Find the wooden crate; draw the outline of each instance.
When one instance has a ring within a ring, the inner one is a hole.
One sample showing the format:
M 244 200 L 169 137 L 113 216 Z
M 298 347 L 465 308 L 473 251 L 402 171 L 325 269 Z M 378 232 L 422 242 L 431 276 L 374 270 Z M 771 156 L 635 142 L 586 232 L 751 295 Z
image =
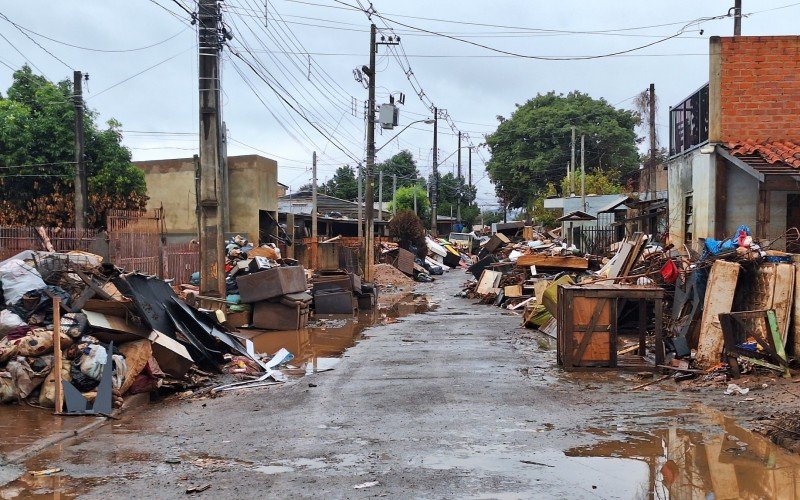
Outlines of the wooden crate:
M 608 285 L 595 284 L 586 286 L 574 285 L 560 285 L 558 289 L 557 320 L 557 361 L 566 370 L 609 369 L 618 368 L 617 349 L 619 301 L 638 301 L 640 305 L 640 324 L 639 328 L 640 344 L 643 350 L 646 333 L 645 312 L 644 302 L 651 301 L 655 302 L 656 365 L 663 364 L 664 354 L 662 324 L 662 312 L 664 291 L 660 288 L 631 285 Z M 637 369 L 642 368 L 641 364 L 637 363 Z

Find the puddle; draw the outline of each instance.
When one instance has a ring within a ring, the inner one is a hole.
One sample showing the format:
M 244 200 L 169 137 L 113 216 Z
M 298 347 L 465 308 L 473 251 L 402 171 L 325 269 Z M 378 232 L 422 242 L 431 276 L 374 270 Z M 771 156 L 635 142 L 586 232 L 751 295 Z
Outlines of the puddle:
M 63 432 L 71 432 L 93 421 L 93 417 L 55 417 L 51 410 L 33 407 L 24 404 L 0 404 L 0 433 L 3 437 L 0 441 L 0 456 L 29 445 L 47 435 L 51 435 Z
M 416 294 L 408 294 L 390 305 L 383 305 L 377 310 L 360 313 L 356 316 L 326 315 L 315 318 L 310 327 L 301 330 L 283 331 L 241 330 L 239 334 L 253 341 L 256 352 L 274 353 L 284 347 L 295 356 L 290 363 L 291 367 L 280 369 L 288 375 L 302 376 L 334 369 L 339 363 L 344 352 L 366 337 L 363 332 L 372 325 L 391 323 L 402 317 L 434 310 L 435 306 L 429 303 L 424 295 Z
M 738 426 L 733 420 L 702 406 L 683 413 L 698 412 L 705 422 L 688 426 L 679 419 L 673 424 L 647 433 L 629 432 L 631 438 L 615 441 L 603 441 L 594 445 L 567 450 L 564 455 L 571 458 L 599 458 L 610 463 L 635 461 L 648 468 L 647 490 L 651 498 L 796 498 L 800 492 L 800 456 L 788 453 L 762 437 Z M 702 432 L 686 430 L 686 427 L 703 428 Z M 623 473 L 626 466 L 620 465 L 619 473 Z

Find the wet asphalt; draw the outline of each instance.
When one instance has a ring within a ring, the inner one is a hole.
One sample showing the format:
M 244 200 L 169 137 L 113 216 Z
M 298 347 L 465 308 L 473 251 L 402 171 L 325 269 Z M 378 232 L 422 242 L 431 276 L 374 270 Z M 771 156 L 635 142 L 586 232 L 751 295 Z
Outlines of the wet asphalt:
M 436 310 L 368 328 L 333 371 L 303 377 L 283 385 L 225 394 L 220 397 L 163 402 L 129 414 L 84 437 L 63 444 L 27 462 L 27 469 L 63 468 L 56 478 L 23 478 L 0 488 L 0 498 L 36 493 L 93 498 L 186 498 L 188 488 L 210 486 L 192 497 L 207 498 L 268 497 L 283 498 L 650 498 L 659 471 L 611 451 L 605 459 L 590 451 L 593 444 L 610 441 L 627 442 L 669 428 L 713 429 L 714 423 L 690 409 L 701 399 L 696 393 L 662 389 L 629 391 L 640 382 L 629 374 L 565 374 L 556 367 L 555 340 L 520 327 L 520 317 L 508 311 L 453 296 L 468 277 L 461 271 L 453 271 L 431 284 L 418 285 L 416 291 L 428 295 Z

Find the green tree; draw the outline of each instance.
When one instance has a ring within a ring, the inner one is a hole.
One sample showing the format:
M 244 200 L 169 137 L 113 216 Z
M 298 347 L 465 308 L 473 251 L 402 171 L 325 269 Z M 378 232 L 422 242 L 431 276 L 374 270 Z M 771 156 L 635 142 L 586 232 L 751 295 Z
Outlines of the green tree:
M 475 221 L 480 213 L 480 209 L 474 203 L 476 196 L 476 188 L 468 186 L 463 178 L 459 178 L 449 171 L 447 174 L 439 177 L 439 182 L 437 183 L 439 195 L 439 201 L 438 214 L 450 216 L 451 208 L 454 217 L 457 213 L 457 207 L 460 199 L 461 209 L 461 218 L 463 223 L 468 226 L 472 225 Z
M 389 210 L 392 211 L 392 206 L 396 204 L 397 212 L 404 210 L 414 212 L 414 199 L 416 195 L 417 214 L 422 221 L 426 223 L 430 220 L 431 209 L 429 200 L 425 188 L 419 185 L 407 186 L 398 189 L 393 200 L 390 204 Z
M 328 195 L 350 201 L 356 200 L 358 195 L 358 181 L 354 169 L 348 165 L 343 165 L 337 169 L 333 176 L 324 186 L 321 190 Z
M 624 187 L 612 179 L 619 178 L 619 174 L 612 170 L 605 172 L 598 170 L 585 173 L 585 193 L 596 195 L 618 194 L 624 192 Z M 569 193 L 570 177 L 569 175 L 563 178 L 560 184 L 563 193 Z M 582 173 L 578 172 L 573 175 L 576 191 L 580 191 Z
M 375 170 L 376 180 L 377 181 L 379 172 L 383 172 L 384 177 L 383 182 L 384 197 L 386 198 L 387 192 L 391 197 L 391 192 L 393 179 L 393 175 L 397 175 L 397 187 L 399 188 L 416 184 L 421 180 L 416 163 L 411 152 L 404 149 L 387 160 L 377 164 Z M 375 188 L 377 193 L 378 186 L 376 182 Z
M 500 123 L 496 131 L 488 136 L 486 141 L 492 155 L 487 167 L 490 178 L 496 186 L 497 195 L 512 207 L 532 210 L 534 200 L 546 191 L 547 182 L 560 183 L 570 158 L 571 127 L 576 125 L 577 141 L 576 148 L 580 148 L 580 135 L 586 135 L 586 161 L 601 171 L 615 170 L 623 181 L 636 172 L 639 162 L 635 129 L 640 120 L 638 113 L 615 108 L 603 99 L 594 99 L 586 94 L 576 91 L 565 95 L 553 92 L 538 95 L 517 108 L 509 119 L 498 117 Z
M 54 84 L 42 76 L 33 74 L 28 65 L 14 72 L 12 82 L 5 97 L 0 96 L 0 221 L 5 224 L 73 225 L 74 159 L 74 107 L 72 101 L 72 83 L 66 80 Z M 143 172 L 131 164 L 131 152 L 122 145 L 121 123 L 110 119 L 105 130 L 95 124 L 97 113 L 87 108 L 84 121 L 85 157 L 89 191 L 89 222 L 96 226 L 103 225 L 106 211 L 111 208 L 133 209 L 143 208 L 146 203 L 146 186 Z

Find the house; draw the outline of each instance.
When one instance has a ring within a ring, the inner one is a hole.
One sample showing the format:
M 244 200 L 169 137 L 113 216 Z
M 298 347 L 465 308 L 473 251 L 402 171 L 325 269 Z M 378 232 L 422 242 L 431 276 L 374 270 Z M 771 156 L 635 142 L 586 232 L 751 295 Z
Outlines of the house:
M 669 221 L 670 242 L 679 247 L 685 244 L 699 251 L 705 238 L 721 239 L 733 236 L 738 225 L 748 225 L 756 238 L 773 242 L 772 249 L 800 251 L 794 240 L 783 238 L 788 228 L 800 227 L 800 36 L 738 36 L 710 38 L 709 82 L 670 109 L 670 157 L 668 161 Z
M 228 156 L 228 197 L 222 199 L 223 213 L 228 215 L 224 230 L 226 234 L 242 234 L 252 240 L 258 239 L 265 230 L 263 226 L 276 216 L 279 196 L 288 188 L 277 181 L 277 161 L 258 155 Z M 198 220 L 196 201 L 197 179 L 196 171 L 197 167 L 195 158 L 179 158 L 158 160 L 138 161 L 133 164 L 144 171 L 148 195 L 148 210 L 163 207 L 167 237 L 170 242 L 182 242 L 197 238 Z
M 324 237 L 342 236 L 347 237 L 354 237 L 358 235 L 359 207 L 358 203 L 319 193 L 317 197 L 318 229 L 318 235 Z M 281 196 L 278 200 L 278 219 L 281 224 L 288 224 L 290 215 L 294 220 L 294 235 L 296 239 L 307 238 L 311 236 L 311 218 L 313 203 L 311 191 L 297 191 L 299 192 Z M 379 221 L 379 211 L 376 206 L 373 213 L 376 235 L 385 237 L 388 233 L 387 225 L 392 213 L 384 210 L 381 215 L 383 219 Z M 361 218 L 365 219 L 364 206 L 362 202 Z
M 629 205 L 635 199 L 623 194 L 612 194 L 608 195 L 586 195 L 584 209 L 582 197 L 578 196 L 555 198 L 548 198 L 544 200 L 544 208 L 558 210 L 564 216 L 560 216 L 561 232 L 569 243 L 573 243 L 578 247 L 590 253 L 599 253 L 603 246 L 607 246 L 616 241 L 622 240 L 625 236 L 625 227 L 617 222 L 624 220 Z

